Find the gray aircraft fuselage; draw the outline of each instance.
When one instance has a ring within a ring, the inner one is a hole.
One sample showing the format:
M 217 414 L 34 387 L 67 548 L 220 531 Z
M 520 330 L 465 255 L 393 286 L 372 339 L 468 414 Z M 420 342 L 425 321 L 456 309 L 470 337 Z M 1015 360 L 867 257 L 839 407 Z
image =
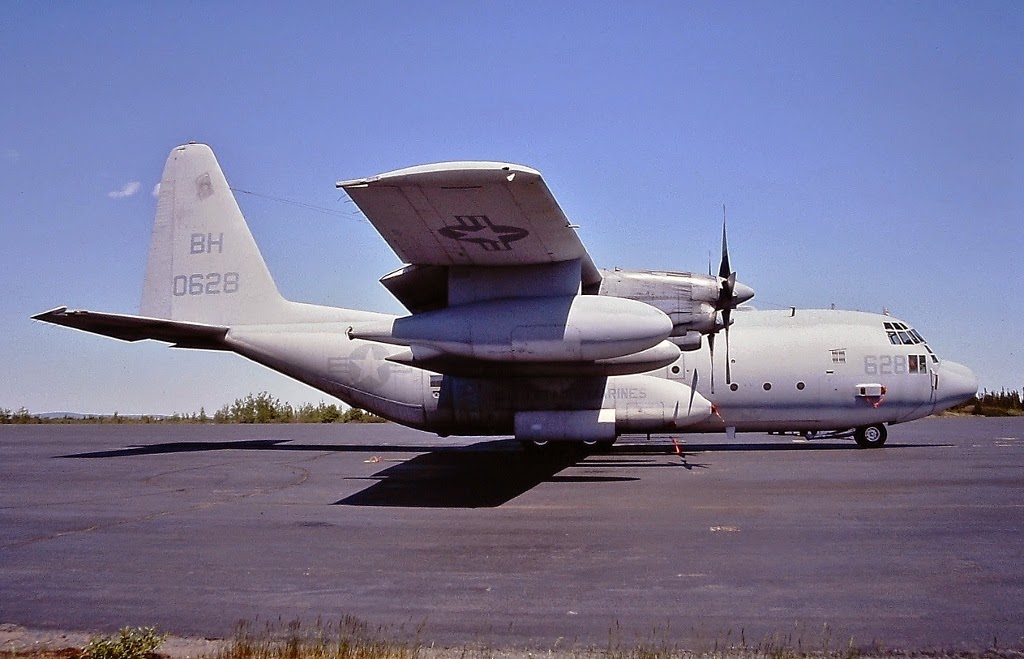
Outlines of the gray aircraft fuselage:
M 347 338 L 344 324 L 325 334 L 323 325 L 231 329 L 224 340 L 234 351 L 355 405 L 404 424 L 443 435 L 513 435 L 515 414 L 519 411 L 616 409 L 616 434 L 658 432 L 720 432 L 731 426 L 738 431 L 805 431 L 836 430 L 919 419 L 969 398 L 978 389 L 973 373 L 956 363 L 937 360 L 925 343 L 893 345 L 883 324 L 900 322 L 886 315 L 846 311 L 799 309 L 795 311 L 745 311 L 737 313 L 731 332 L 732 383 L 724 382 L 725 350 L 716 351 L 715 393 L 711 393 L 711 363 L 706 349 L 683 352 L 673 364 L 647 373 L 623 376 L 507 379 L 444 376 L 384 360 L 399 348 Z M 695 423 L 677 424 L 675 408 L 687 406 L 694 370 L 698 371 L 696 390 L 713 404 L 717 412 Z M 865 384 L 885 387 L 884 393 L 877 389 L 860 391 Z M 911 373 L 910 357 L 918 364 Z

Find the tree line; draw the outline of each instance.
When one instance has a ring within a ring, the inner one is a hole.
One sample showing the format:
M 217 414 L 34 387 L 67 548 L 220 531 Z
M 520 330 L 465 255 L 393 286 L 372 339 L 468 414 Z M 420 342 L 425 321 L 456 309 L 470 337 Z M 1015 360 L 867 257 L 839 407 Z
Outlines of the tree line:
M 1024 416 L 1024 396 L 1021 391 L 1004 389 L 998 392 L 984 391 L 973 399 L 954 407 L 950 411 L 983 416 Z
M 310 403 L 294 406 L 273 396 L 268 392 L 264 391 L 257 394 L 250 394 L 223 406 L 210 416 L 202 406 L 197 413 L 176 413 L 169 415 L 121 415 L 115 411 L 112 415 L 70 415 L 58 417 L 42 416 L 31 413 L 24 407 L 14 411 L 0 407 L 0 424 L 58 424 L 77 423 L 118 424 L 209 424 L 300 423 L 379 423 L 387 420 L 357 408 L 342 409 L 338 404 L 321 402 L 315 405 Z

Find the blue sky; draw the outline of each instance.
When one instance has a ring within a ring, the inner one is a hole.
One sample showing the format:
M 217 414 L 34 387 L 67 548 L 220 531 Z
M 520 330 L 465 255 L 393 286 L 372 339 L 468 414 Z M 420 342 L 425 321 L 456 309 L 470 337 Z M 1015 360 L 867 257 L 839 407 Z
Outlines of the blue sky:
M 341 216 L 243 194 L 239 201 L 280 289 L 291 299 L 400 313 L 401 309 L 376 280 L 401 264 L 334 186 L 334 181 L 439 160 L 490 159 L 518 162 L 540 169 L 599 265 L 703 271 L 717 245 L 722 202 L 728 205 L 733 266 L 757 294 L 753 305 L 889 310 L 915 325 L 941 355 L 969 365 L 988 389 L 1024 386 L 1022 349 L 1024 218 L 1024 5 L 1015 2 L 525 3 L 4 3 L 0 9 L 0 336 L 0 407 L 125 413 L 211 410 L 251 391 L 267 390 L 292 402 L 325 400 L 324 395 L 231 355 L 173 350 L 152 342 L 128 344 L 33 322 L 28 316 L 58 305 L 136 313 L 155 201 L 151 194 L 170 148 L 191 139 L 212 145 L 232 186 L 342 212 Z

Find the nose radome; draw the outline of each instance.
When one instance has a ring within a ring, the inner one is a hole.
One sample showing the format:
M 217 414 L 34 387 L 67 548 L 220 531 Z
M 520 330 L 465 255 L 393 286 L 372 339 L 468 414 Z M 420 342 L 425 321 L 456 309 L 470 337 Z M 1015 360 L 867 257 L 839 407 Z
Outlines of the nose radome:
M 978 380 L 974 373 L 967 367 L 955 362 L 943 361 L 939 370 L 939 381 L 938 392 L 942 403 L 952 406 L 969 400 L 975 396 L 978 390 Z

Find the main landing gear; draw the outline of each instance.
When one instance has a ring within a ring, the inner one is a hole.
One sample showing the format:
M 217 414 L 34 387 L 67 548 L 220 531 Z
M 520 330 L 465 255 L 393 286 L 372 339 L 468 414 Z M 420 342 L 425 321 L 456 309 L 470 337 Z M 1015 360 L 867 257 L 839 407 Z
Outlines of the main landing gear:
M 862 448 L 878 448 L 884 445 L 887 438 L 887 431 L 884 425 L 880 424 L 859 427 L 855 429 L 854 436 L 857 445 Z

